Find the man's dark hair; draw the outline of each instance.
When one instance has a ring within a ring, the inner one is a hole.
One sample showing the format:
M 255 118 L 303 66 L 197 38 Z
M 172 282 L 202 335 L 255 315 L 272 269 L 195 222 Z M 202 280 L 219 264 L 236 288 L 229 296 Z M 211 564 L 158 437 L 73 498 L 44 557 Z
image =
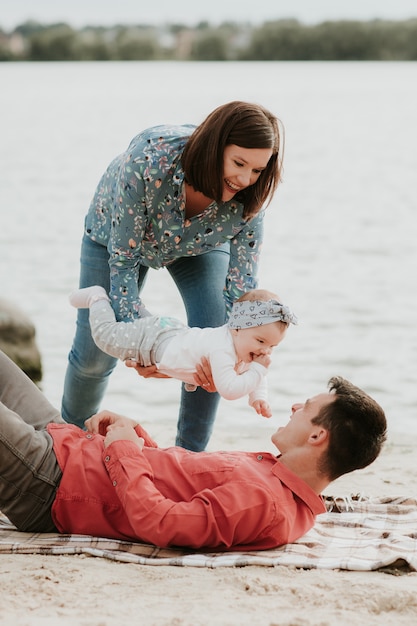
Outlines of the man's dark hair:
M 386 439 L 387 424 L 385 414 L 380 405 L 361 389 L 341 377 L 333 377 L 328 381 L 329 391 L 335 394 L 334 400 L 320 410 L 318 415 L 311 422 L 322 426 L 329 432 L 329 445 L 320 463 L 320 470 L 332 480 L 348 472 L 366 467 L 376 459 L 379 454 Z
M 259 149 L 268 148 L 272 150 L 272 155 L 256 182 L 237 194 L 235 198 L 244 205 L 244 218 L 250 218 L 257 214 L 266 201 L 270 201 L 280 180 L 281 175 L 284 139 L 283 138 L 284 131 L 281 123 L 273 114 L 260 105 L 239 101 L 233 101 L 218 107 L 198 126 L 187 141 L 181 160 L 186 180 L 196 190 L 217 202 L 221 201 L 223 189 L 224 148 L 228 145 L 235 145 L 250 149 Z

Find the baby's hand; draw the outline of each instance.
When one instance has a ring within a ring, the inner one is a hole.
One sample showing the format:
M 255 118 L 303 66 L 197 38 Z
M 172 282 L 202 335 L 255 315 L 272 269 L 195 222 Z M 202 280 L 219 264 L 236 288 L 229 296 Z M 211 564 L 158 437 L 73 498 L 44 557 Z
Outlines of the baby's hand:
M 256 412 L 264 417 L 269 418 L 272 416 L 272 412 L 269 404 L 264 400 L 255 400 L 252 405 Z
M 268 368 L 271 363 L 271 358 L 269 354 L 265 354 L 257 355 L 254 354 L 252 360 L 262 365 L 267 368 Z

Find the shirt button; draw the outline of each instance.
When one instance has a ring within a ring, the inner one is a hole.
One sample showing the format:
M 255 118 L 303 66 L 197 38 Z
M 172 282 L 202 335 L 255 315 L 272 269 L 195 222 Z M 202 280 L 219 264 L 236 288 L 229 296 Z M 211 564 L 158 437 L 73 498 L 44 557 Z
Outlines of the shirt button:
M 263 459 L 263 455 L 259 454 L 258 456 L 257 454 L 257 460 L 260 461 Z
M 86 437 L 88 439 L 92 439 L 92 435 L 91 434 L 87 434 Z
M 108 462 L 110 461 L 110 456 L 107 455 L 105 458 L 105 461 Z
M 117 486 L 117 481 L 114 480 L 112 484 L 114 485 L 112 486 Z

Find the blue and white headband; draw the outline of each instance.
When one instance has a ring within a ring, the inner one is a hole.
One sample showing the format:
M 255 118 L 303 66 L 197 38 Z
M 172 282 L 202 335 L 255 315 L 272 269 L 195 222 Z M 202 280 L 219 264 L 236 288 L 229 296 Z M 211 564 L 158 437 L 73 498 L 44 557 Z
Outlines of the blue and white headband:
M 234 302 L 228 322 L 228 326 L 233 329 L 242 329 L 266 325 L 277 321 L 281 321 L 289 324 L 291 323 L 296 325 L 299 322 L 297 318 L 288 307 L 275 300 L 262 301 L 258 300 L 253 301 L 245 300 L 245 301 Z

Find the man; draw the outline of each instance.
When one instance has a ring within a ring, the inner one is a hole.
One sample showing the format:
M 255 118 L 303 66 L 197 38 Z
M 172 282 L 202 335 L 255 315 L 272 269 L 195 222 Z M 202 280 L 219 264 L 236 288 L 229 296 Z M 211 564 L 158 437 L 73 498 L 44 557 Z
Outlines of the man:
M 87 431 L 66 423 L 39 390 L 7 356 L 0 352 L 0 508 L 20 531 L 77 533 L 147 542 L 162 546 L 187 546 L 193 548 L 256 550 L 272 548 L 296 540 L 313 526 L 316 515 L 326 511 L 319 493 L 338 475 L 369 465 L 378 455 L 386 436 L 386 420 L 382 408 L 365 393 L 341 377 L 329 380 L 330 390 L 293 407 L 290 422 L 272 435 L 272 441 L 281 453 L 278 457 L 266 452 L 191 452 L 178 447 L 159 449 L 146 432 L 133 420 L 104 411 L 86 421 Z

